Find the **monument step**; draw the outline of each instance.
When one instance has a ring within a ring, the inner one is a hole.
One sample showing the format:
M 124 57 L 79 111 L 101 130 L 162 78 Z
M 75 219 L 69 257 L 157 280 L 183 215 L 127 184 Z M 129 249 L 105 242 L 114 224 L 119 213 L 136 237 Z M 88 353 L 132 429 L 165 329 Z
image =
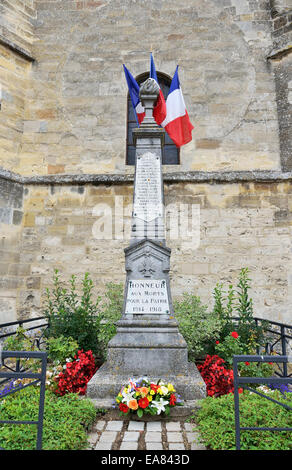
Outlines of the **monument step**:
M 112 398 L 96 398 L 98 399 L 89 398 L 94 405 L 97 410 L 107 410 L 107 416 L 116 419 L 121 419 L 126 420 L 130 419 L 136 421 L 144 421 L 167 420 L 171 419 L 171 420 L 182 417 L 186 418 L 190 416 L 194 413 L 200 408 L 200 404 L 201 400 L 186 400 L 183 406 L 176 406 L 171 409 L 170 415 L 166 416 L 162 415 L 153 416 L 145 414 L 141 419 L 136 414 L 132 414 L 125 416 L 120 416 L 118 409 L 113 407 L 114 402 Z
M 111 399 L 111 405 L 113 405 L 113 401 L 123 386 L 127 385 L 129 378 L 136 380 L 140 377 L 133 374 L 126 375 L 125 373 L 120 373 L 119 369 L 113 370 L 115 369 L 110 368 L 108 363 L 105 363 L 95 374 L 87 384 L 87 397 L 93 399 Z M 177 393 L 183 401 L 201 399 L 206 396 L 206 386 L 194 363 L 188 363 L 188 373 L 187 375 L 171 373 L 165 373 L 160 376 L 147 374 L 148 379 L 156 383 L 161 380 L 167 383 L 173 383 Z

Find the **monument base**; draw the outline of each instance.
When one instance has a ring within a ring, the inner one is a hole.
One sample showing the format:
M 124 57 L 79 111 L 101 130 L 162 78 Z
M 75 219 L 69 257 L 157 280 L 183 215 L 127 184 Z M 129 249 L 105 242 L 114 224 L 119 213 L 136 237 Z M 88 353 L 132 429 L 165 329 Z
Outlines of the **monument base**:
M 142 376 L 123 375 L 118 371 L 114 372 L 109 368 L 107 363 L 105 362 L 88 383 L 86 396 L 98 402 L 101 408 L 103 407 L 108 408 L 109 401 L 113 405 L 116 396 L 124 385 L 128 383 L 129 378 L 135 380 Z M 165 382 L 169 382 L 173 384 L 177 393 L 183 401 L 193 401 L 201 399 L 206 396 L 206 390 L 204 382 L 194 363 L 188 363 L 188 375 L 170 374 L 172 373 L 156 376 L 147 376 L 149 380 L 156 382 L 160 379 Z M 103 402 L 105 406 L 101 406 Z
M 102 409 L 110 399 L 112 405 L 115 398 L 123 386 L 127 384 L 129 379 L 135 379 L 146 377 L 150 380 L 156 382 L 160 379 L 167 383 L 172 383 L 183 401 L 192 401 L 204 398 L 206 394 L 205 384 L 197 368 L 194 363 L 189 363 L 187 357 L 187 344 L 178 330 L 177 323 L 173 318 L 161 319 L 157 318 L 153 319 L 145 318 L 132 320 L 123 319 L 118 322 L 117 333 L 109 343 L 107 362 L 103 364 L 89 382 L 87 386 L 87 397 L 97 401 Z

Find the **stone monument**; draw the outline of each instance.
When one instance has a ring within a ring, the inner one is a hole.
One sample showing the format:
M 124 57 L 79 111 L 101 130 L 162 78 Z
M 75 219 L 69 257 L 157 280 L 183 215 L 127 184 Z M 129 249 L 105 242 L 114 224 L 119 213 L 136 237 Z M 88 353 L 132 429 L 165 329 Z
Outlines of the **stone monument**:
M 98 406 L 105 406 L 105 399 L 113 399 L 128 379 L 146 376 L 151 380 L 161 379 L 173 383 L 177 391 L 186 402 L 205 397 L 205 385 L 195 365 L 189 362 L 186 342 L 180 333 L 173 312 L 169 276 L 171 250 L 165 244 L 164 199 L 162 169 L 162 148 L 164 141 L 164 130 L 157 125 L 153 117 L 153 109 L 159 93 L 159 88 L 155 80 L 149 78 L 140 87 L 140 98 L 145 110 L 145 117 L 140 127 L 133 130 L 133 136 L 136 148 L 136 158 L 131 236 L 130 245 L 125 250 L 126 281 L 122 317 L 118 323 L 116 336 L 109 342 L 107 360 L 88 383 L 87 396 L 95 400 Z

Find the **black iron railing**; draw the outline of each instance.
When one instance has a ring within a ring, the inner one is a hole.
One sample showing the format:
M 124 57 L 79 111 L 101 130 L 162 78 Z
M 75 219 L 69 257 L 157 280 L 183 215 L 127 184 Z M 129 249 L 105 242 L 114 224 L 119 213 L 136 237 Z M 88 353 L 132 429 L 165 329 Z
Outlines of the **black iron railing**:
M 259 355 L 268 355 L 285 356 L 289 354 L 289 350 L 291 350 L 292 344 L 292 326 L 287 324 L 255 317 L 253 319 L 257 328 L 259 327 L 263 329 L 264 333 L 264 344 L 256 347 L 256 353 Z M 277 362 L 278 371 L 275 370 L 275 375 L 280 377 L 284 377 L 291 376 L 288 371 L 288 364 L 284 362 L 285 363 Z M 235 325 L 239 322 L 240 318 L 234 317 L 233 316 L 232 320 Z
M 292 346 L 292 326 L 287 324 L 255 317 L 253 318 L 256 327 L 263 327 L 265 332 L 265 344 L 262 346 L 257 346 L 256 354 L 266 354 L 285 355 L 289 354 L 289 341 Z M 18 327 L 24 327 L 26 332 L 32 332 L 33 334 L 32 339 L 37 348 L 42 350 L 42 346 L 45 341 L 45 337 L 50 327 L 49 318 L 45 316 L 35 318 L 0 324 L 0 345 L 10 336 L 15 335 Z M 280 376 L 288 376 L 287 362 L 282 364 L 278 363 L 279 371 L 274 373 Z M 232 320 L 235 326 L 241 319 L 233 316 Z
M 48 318 L 44 316 L 39 317 L 0 324 L 0 345 L 7 338 L 16 334 L 18 328 L 23 327 L 26 332 L 33 332 L 37 333 L 33 336 L 33 341 L 38 349 L 41 349 L 41 345 L 44 338 L 44 332 L 48 329 L 49 325 Z
M 241 387 L 245 389 L 277 404 L 283 407 L 288 411 L 292 411 L 292 407 L 278 401 L 273 398 L 262 393 L 259 390 L 248 387 L 247 384 L 268 384 L 270 385 L 275 384 L 279 385 L 292 384 L 292 377 L 254 377 L 240 377 L 238 373 L 238 363 L 243 362 L 267 362 L 279 364 L 280 363 L 287 364 L 292 361 L 292 357 L 284 356 L 279 356 L 271 355 L 273 356 L 245 355 L 233 355 L 233 362 L 234 386 L 235 427 L 235 438 L 236 450 L 240 450 L 240 441 L 241 431 L 283 431 L 292 431 L 292 428 L 278 427 L 248 427 L 240 425 L 240 411 L 239 388 Z
M 0 354 L 0 379 L 4 379 L 0 383 L 0 396 L 3 398 L 11 394 L 19 391 L 30 386 L 40 384 L 40 389 L 38 413 L 38 420 L 0 420 L 0 424 L 13 424 L 17 425 L 21 424 L 36 425 L 37 427 L 36 449 L 41 451 L 42 447 L 43 421 L 44 413 L 45 390 L 46 376 L 47 352 L 33 351 L 28 352 L 24 351 L 2 351 Z M 21 370 L 19 366 L 21 359 L 32 360 L 37 360 L 41 361 L 40 372 L 34 372 L 31 370 Z M 10 379 L 13 383 L 13 386 L 9 388 L 4 386 Z M 16 363 L 15 369 L 12 369 L 11 363 L 11 359 L 15 359 Z M 30 383 L 22 383 L 22 379 L 30 379 Z M 14 383 L 20 379 L 20 383 L 16 384 Z M 9 366 L 7 363 L 9 360 Z M 1 450 L 5 450 L 2 447 Z

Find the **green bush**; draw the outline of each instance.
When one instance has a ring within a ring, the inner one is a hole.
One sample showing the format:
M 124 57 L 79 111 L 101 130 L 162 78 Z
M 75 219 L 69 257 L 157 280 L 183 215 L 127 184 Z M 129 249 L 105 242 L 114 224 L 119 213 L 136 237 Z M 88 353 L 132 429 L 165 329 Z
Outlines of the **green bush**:
M 230 284 L 227 291 L 224 291 L 223 284 L 218 282 L 213 292 L 214 304 L 213 313 L 221 321 L 220 336 L 220 341 L 223 341 L 225 337 L 235 330 L 240 335 L 242 343 L 248 347 L 248 351 L 254 351 L 256 347 L 264 344 L 264 340 L 266 333 L 266 325 L 264 321 L 261 326 L 257 325 L 253 317 L 253 302 L 249 295 L 250 283 L 249 272 L 248 268 L 242 268 L 240 272 L 236 289 Z M 231 317 L 238 318 L 236 326 Z
M 72 338 L 78 343 L 79 347 L 85 351 L 91 350 L 97 358 L 100 354 L 100 346 L 98 342 L 98 335 L 100 324 L 100 319 L 98 315 L 98 308 L 101 298 L 99 297 L 93 302 L 93 283 L 86 272 L 82 284 L 82 292 L 80 297 L 76 291 L 76 276 L 72 275 L 70 282 L 70 291 L 62 287 L 59 275 L 57 270 L 55 270 L 54 280 L 54 287 L 51 292 L 47 288 L 47 304 L 44 312 L 48 319 L 50 324 L 49 333 L 49 337 L 58 337 L 63 336 Z
M 216 344 L 215 349 L 215 354 L 224 360 L 228 369 L 233 369 L 233 355 L 241 355 L 252 354 L 253 352 L 250 348 L 250 344 L 246 344 L 241 341 L 241 338 L 238 334 L 238 337 L 232 337 L 233 333 L 225 337 L 223 341 Z M 268 377 L 273 375 L 273 368 L 271 364 L 264 362 L 250 362 L 252 363 L 246 362 L 238 362 L 238 369 L 241 376 L 258 377 Z M 256 354 L 255 350 L 253 354 Z
M 37 348 L 36 347 L 33 340 L 28 335 L 24 327 L 20 326 L 19 326 L 16 331 L 14 335 L 9 336 L 5 341 L 3 345 L 3 349 L 9 351 L 33 351 Z
M 196 418 L 201 439 L 205 446 L 213 450 L 235 450 L 234 398 L 233 394 L 228 394 L 216 398 L 208 397 L 201 401 L 201 407 L 196 416 Z M 245 390 L 240 396 L 240 425 L 244 427 L 292 427 L 292 412 L 266 399 Z M 276 432 L 266 431 L 241 431 L 241 450 L 292 450 L 292 445 L 291 432 L 280 431 Z M 285 398 L 277 391 L 266 394 L 291 407 L 292 403 L 291 393 L 286 393 Z
M 87 436 L 86 429 L 94 420 L 96 416 L 96 411 L 92 402 L 86 399 L 81 399 L 75 394 L 69 394 L 62 397 L 58 397 L 53 393 L 47 390 L 45 396 L 44 418 L 43 429 L 43 450 L 72 450 L 83 449 L 87 447 Z M 0 420 L 38 420 L 39 388 L 32 386 L 5 397 L 0 402 Z M 24 450 L 35 449 L 36 445 L 37 425 L 22 425 L 0 424 L 0 447 L 9 450 Z
M 174 301 L 174 307 L 175 317 L 177 320 L 180 332 L 186 341 L 188 349 L 189 360 L 194 361 L 209 352 L 210 344 L 213 344 L 219 335 L 221 324 L 220 320 L 215 314 L 207 312 L 207 307 L 203 305 L 199 297 L 188 293 L 184 293 L 182 299 Z
M 66 337 L 62 335 L 56 338 L 52 337 L 47 340 L 48 358 L 51 361 L 56 364 L 61 364 L 61 365 L 65 364 L 68 358 L 71 362 L 78 351 L 79 347 L 78 343 L 71 337 Z
M 106 286 L 105 298 L 99 309 L 99 315 L 100 321 L 98 335 L 98 339 L 100 347 L 101 354 L 101 358 L 105 361 L 107 354 L 107 347 L 108 343 L 112 337 L 116 335 L 116 323 L 120 318 L 122 313 L 123 303 L 123 285 L 121 284 L 108 283 Z

